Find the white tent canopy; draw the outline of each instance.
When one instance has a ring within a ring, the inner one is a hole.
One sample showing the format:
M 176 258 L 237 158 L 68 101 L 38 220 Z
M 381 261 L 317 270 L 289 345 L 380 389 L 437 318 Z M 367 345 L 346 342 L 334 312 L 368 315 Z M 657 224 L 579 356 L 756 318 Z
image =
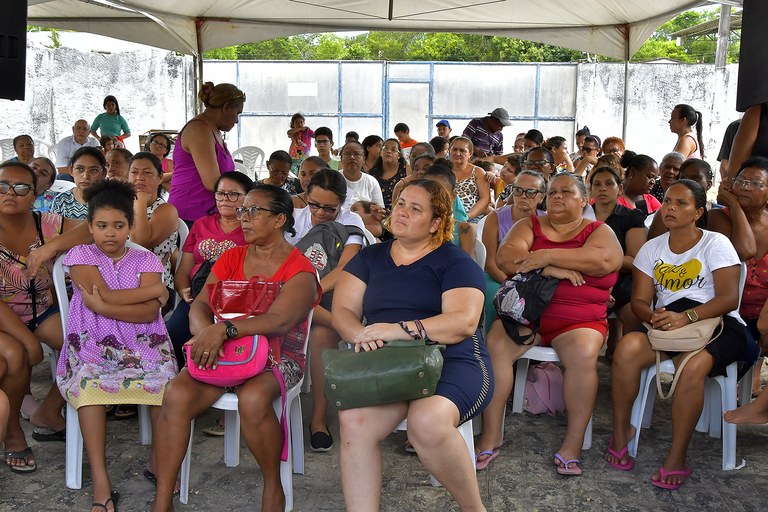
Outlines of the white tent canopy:
M 28 24 L 95 33 L 194 55 L 216 48 L 305 33 L 321 32 L 381 30 L 419 32 L 454 32 L 513 37 L 545 43 L 627 60 L 633 55 L 656 28 L 679 13 L 712 2 L 701 0 L 640 1 L 636 0 L 552 0 L 548 1 L 504 0 L 161 0 L 29 0 Z

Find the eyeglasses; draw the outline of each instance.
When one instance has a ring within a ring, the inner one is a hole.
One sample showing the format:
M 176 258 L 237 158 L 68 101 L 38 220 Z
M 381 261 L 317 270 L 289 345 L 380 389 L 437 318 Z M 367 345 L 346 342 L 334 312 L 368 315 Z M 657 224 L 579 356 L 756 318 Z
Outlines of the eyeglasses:
M 761 190 L 767 186 L 767 184 L 761 182 L 753 181 L 742 179 L 737 179 L 733 181 L 733 186 L 745 189 L 754 189 Z
M 331 143 L 332 141 L 329 139 L 316 139 L 316 144 L 322 145 Z
M 158 142 L 154 140 L 153 139 L 150 143 L 150 145 L 152 145 L 164 148 L 165 149 L 169 148 L 168 147 L 167 145 L 160 142 Z
M 331 206 L 323 205 L 313 202 L 308 201 L 307 204 L 310 209 L 314 211 L 321 210 L 326 213 L 331 214 L 336 213 L 341 206 L 334 206 L 336 207 Z
M 384 146 L 381 151 L 384 152 L 384 151 L 389 152 L 399 153 L 400 152 L 397 147 L 391 147 Z
M 550 162 L 546 160 L 525 160 L 524 162 L 524 166 L 541 167 L 542 167 L 551 163 Z
M 364 153 L 362 152 L 344 152 L 343 154 L 342 152 L 342 157 L 347 158 L 359 158 L 363 157 Z
M 87 174 L 91 176 L 97 176 L 101 174 L 104 170 L 104 169 L 100 167 L 91 167 L 87 168 L 83 166 L 74 166 L 73 169 L 73 174 L 76 174 L 80 176 Z
M 543 194 L 543 192 L 537 189 L 524 189 L 521 187 L 516 186 L 512 186 L 511 189 L 513 195 L 517 197 L 521 197 L 524 193 L 527 198 L 533 199 L 539 194 Z
M 20 183 L 13 185 L 9 183 L 4 181 L 0 181 L 0 194 L 4 195 L 9 193 L 13 189 L 14 195 L 22 197 L 28 195 L 32 189 L 32 185 Z
M 233 191 L 231 192 L 220 191 L 216 191 L 214 194 L 216 200 L 223 201 L 226 199 L 230 202 L 236 202 L 241 196 L 245 196 L 247 194 Z
M 581 146 L 581 150 L 586 153 L 590 153 L 594 151 L 597 151 L 598 148 L 585 146 Z
M 617 147 L 609 147 L 605 149 L 605 153 L 610 153 L 615 154 L 622 153 L 622 149 L 620 147 L 616 146 Z
M 257 216 L 260 211 L 266 211 L 276 215 L 278 214 L 272 210 L 263 207 L 255 206 L 251 206 L 249 207 L 242 207 L 236 208 L 236 216 L 237 220 L 242 220 L 243 216 L 244 217 L 249 220 L 253 219 Z

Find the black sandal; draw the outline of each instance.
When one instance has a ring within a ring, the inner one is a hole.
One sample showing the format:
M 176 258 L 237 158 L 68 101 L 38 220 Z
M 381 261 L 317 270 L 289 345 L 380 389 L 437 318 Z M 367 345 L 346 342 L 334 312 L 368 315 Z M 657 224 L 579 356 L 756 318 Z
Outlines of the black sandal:
M 111 496 L 103 503 L 93 502 L 91 506 L 94 507 L 99 507 L 103 509 L 108 512 L 108 508 L 107 506 L 111 501 L 113 504 L 113 511 L 116 512 L 118 511 L 117 505 L 120 497 L 120 495 L 118 491 L 115 490 L 111 492 Z

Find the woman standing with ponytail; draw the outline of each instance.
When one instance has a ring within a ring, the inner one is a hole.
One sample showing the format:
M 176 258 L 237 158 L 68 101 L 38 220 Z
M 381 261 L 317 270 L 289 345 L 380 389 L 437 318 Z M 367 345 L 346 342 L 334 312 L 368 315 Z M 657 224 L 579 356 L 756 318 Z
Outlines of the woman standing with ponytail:
M 174 171 L 171 183 L 171 193 L 169 202 L 177 208 L 179 217 L 190 225 L 197 219 L 209 214 L 216 204 L 213 193 L 216 182 L 221 174 L 235 170 L 234 161 L 223 140 L 222 133 L 230 131 L 237 123 L 245 101 L 245 94 L 232 84 L 221 83 L 215 86 L 212 82 L 207 82 L 202 85 L 198 97 L 205 107 L 204 111 L 189 121 L 183 128 L 177 139 L 173 153 Z
M 670 130 L 678 135 L 678 140 L 673 150 L 681 153 L 687 158 L 692 158 L 703 159 L 704 155 L 702 129 L 703 125 L 702 114 L 691 106 L 686 104 L 677 104 L 673 110 L 669 122 Z M 692 134 L 694 125 L 696 130 L 696 137 Z

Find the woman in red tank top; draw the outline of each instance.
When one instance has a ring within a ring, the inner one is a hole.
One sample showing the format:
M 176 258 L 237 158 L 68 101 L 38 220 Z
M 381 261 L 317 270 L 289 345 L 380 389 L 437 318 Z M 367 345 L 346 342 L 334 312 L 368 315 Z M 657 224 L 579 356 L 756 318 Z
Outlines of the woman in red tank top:
M 553 460 L 560 475 L 581 475 L 579 457 L 586 428 L 592 414 L 597 392 L 597 356 L 607 334 L 606 311 L 611 287 L 615 284 L 623 256 L 621 248 L 612 230 L 601 222 L 582 218 L 582 212 L 588 201 L 587 189 L 579 177 L 563 172 L 552 179 L 546 196 L 547 214 L 540 217 L 532 216 L 516 223 L 502 242 L 497 253 L 497 265 L 508 275 L 542 269 L 542 275 L 561 279 L 551 301 L 541 317 L 541 327 L 536 342 L 554 348 L 566 370 L 564 380 L 566 408 L 568 412 L 567 434 Z M 476 444 L 476 451 L 497 451 L 503 442 L 501 427 L 505 404 L 514 384 L 510 363 L 524 354 L 531 345 L 516 345 L 507 335 L 498 318 L 492 325 L 486 340 L 496 381 L 493 399 L 483 414 L 483 432 Z M 478 465 L 482 465 L 483 459 L 478 457 Z

